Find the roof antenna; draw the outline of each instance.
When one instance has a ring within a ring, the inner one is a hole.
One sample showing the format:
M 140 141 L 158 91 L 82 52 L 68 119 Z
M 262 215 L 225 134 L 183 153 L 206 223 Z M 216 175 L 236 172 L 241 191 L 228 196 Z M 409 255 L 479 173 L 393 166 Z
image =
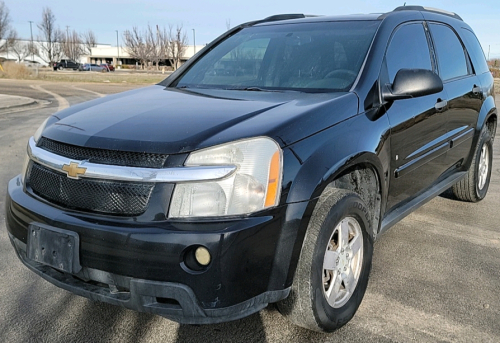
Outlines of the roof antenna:
M 405 1 L 403 6 L 406 6 L 406 2 Z

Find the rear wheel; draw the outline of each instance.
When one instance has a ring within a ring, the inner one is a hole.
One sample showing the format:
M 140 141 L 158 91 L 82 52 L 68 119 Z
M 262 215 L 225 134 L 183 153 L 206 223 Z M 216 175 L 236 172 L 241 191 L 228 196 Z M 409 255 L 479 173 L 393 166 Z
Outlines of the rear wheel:
M 278 303 L 278 307 L 281 313 L 295 324 L 312 330 L 331 332 L 346 324 L 354 315 L 361 302 L 367 287 L 373 249 L 373 242 L 371 237 L 368 233 L 369 227 L 369 213 L 365 204 L 357 194 L 343 190 L 333 189 L 325 192 L 318 203 L 314 212 L 307 230 L 290 295 L 288 298 Z
M 474 153 L 473 160 L 469 170 L 464 178 L 453 186 L 452 185 L 452 190 L 456 198 L 464 201 L 473 202 L 477 202 L 481 200 L 486 196 L 488 189 L 491 175 L 492 159 L 493 152 L 492 147 L 492 142 L 490 134 L 486 127 L 482 132 Z

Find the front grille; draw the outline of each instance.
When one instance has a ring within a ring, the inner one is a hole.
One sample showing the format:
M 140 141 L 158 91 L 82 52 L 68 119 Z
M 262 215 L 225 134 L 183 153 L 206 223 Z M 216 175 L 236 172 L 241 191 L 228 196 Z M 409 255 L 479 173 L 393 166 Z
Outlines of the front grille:
M 80 147 L 55 141 L 42 137 L 39 142 L 38 146 L 43 149 L 58 155 L 77 160 L 87 160 L 93 163 L 135 167 L 158 168 L 162 168 L 168 155 L 162 154 L 120 151 L 101 149 Z
M 154 183 L 140 183 L 87 179 L 83 179 L 77 180 L 68 178 L 66 174 L 57 172 L 47 168 L 37 163 L 31 162 L 27 172 L 27 183 L 35 194 L 49 201 L 65 207 L 80 210 L 110 214 L 115 214 L 131 216 L 143 213 L 146 209 L 151 195 L 155 185 Z

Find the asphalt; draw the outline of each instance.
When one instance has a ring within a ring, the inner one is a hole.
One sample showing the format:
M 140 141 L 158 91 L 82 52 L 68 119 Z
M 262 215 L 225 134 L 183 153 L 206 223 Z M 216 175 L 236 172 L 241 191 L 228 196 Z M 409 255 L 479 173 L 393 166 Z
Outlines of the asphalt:
M 36 99 L 38 104 L 0 111 L 0 228 L 0 342 L 19 343 L 29 342 L 72 343 L 103 342 L 138 343 L 216 343 L 250 342 L 255 343 L 357 342 L 361 343 L 438 342 L 500 342 L 500 210 L 500 129 L 494 141 L 492 175 L 488 194 L 484 200 L 474 204 L 457 201 L 448 192 L 441 195 L 411 214 L 378 238 L 374 246 L 373 265 L 368 288 L 359 310 L 350 322 L 335 333 L 321 334 L 296 327 L 281 316 L 274 305 L 246 318 L 228 323 L 209 325 L 181 325 L 161 317 L 145 313 L 140 313 L 76 296 L 47 282 L 24 267 L 15 254 L 8 237 L 5 222 L 5 197 L 8 182 L 20 173 L 26 154 L 26 142 L 41 123 L 50 115 L 60 109 L 102 96 L 139 87 L 135 85 L 68 83 L 54 83 L 32 80 L 0 80 L 0 93 Z M 500 108 L 500 94 L 497 94 L 497 107 Z
M 27 106 L 29 106 L 37 103 L 38 102 L 34 99 L 28 97 L 18 96 L 14 96 L 10 95 L 0 94 L 0 111 L 5 110 Z

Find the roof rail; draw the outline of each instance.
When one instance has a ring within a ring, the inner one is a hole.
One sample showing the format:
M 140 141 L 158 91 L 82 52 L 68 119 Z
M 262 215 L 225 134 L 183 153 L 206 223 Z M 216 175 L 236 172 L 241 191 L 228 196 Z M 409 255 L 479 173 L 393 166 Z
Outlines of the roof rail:
M 279 14 L 277 15 L 273 15 L 265 18 L 261 20 L 258 21 L 261 22 L 268 22 L 285 20 L 294 19 L 299 19 L 307 17 L 303 14 Z
M 402 11 L 408 11 L 412 10 L 417 11 L 423 11 L 436 13 L 449 16 L 450 17 L 463 21 L 463 19 L 457 14 L 456 13 L 443 10 L 429 7 L 421 6 L 399 6 L 393 10 L 393 12 Z

